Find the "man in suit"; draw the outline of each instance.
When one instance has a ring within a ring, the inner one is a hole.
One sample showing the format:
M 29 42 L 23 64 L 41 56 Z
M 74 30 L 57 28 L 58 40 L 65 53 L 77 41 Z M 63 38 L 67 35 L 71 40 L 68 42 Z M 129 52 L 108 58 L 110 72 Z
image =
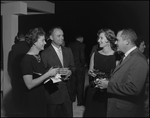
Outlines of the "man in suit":
M 14 43 L 15 43 L 12 47 L 9 53 L 8 58 L 8 73 L 11 79 L 12 93 L 12 98 L 14 107 L 16 111 L 14 112 L 17 112 L 23 115 L 24 114 L 24 110 L 26 106 L 25 99 L 26 101 L 26 87 L 23 81 L 22 72 L 21 73 L 21 68 L 20 64 L 22 60 L 25 55 L 29 50 L 29 47 L 25 38 L 25 35 L 21 33 L 18 33 L 15 39 Z
M 70 76 L 73 71 L 75 71 L 75 67 L 73 57 L 73 53 L 72 55 L 71 49 L 63 46 L 62 45 L 64 38 L 62 29 L 59 27 L 55 27 L 50 30 L 50 38 L 52 41 L 49 47 L 47 48 L 41 53 L 42 59 L 44 63 L 46 69 L 48 69 L 52 67 L 59 66 L 60 68 L 64 67 L 65 68 L 69 68 L 67 71 L 67 76 Z M 48 117 L 69 117 L 73 117 L 73 111 L 71 97 L 69 93 L 70 93 L 69 84 L 69 80 L 65 81 L 61 81 L 52 85 L 56 87 L 52 87 L 58 89 L 52 90 L 52 88 L 50 88 L 47 90 L 46 89 L 47 105 L 47 113 Z M 59 48 L 61 53 L 61 58 L 59 58 Z
M 146 80 L 148 76 L 148 64 L 145 57 L 138 49 L 135 45 L 135 40 L 136 42 L 137 37 L 136 33 L 131 29 L 122 29 L 124 30 L 120 30 L 117 34 L 117 39 L 116 43 L 118 47 L 118 51 L 119 51 L 123 52 L 125 56 L 123 60 L 120 64 L 117 65 L 112 74 L 111 77 L 110 81 L 106 80 L 101 80 L 100 83 L 100 89 L 103 89 L 107 88 L 108 96 L 107 115 L 107 117 L 137 117 L 144 116 L 143 109 L 144 111 L 143 105 L 144 107 L 144 97 Z
M 83 36 L 77 36 L 75 41 L 69 44 L 70 49 L 71 48 L 74 58 L 75 66 L 76 66 L 76 70 L 72 77 L 73 77 L 74 81 L 75 79 L 74 87 L 75 85 L 74 89 L 75 87 L 75 94 L 74 92 L 75 98 L 77 93 L 77 105 L 80 106 L 84 104 L 84 91 L 85 75 L 85 63 L 86 65 L 85 58 L 85 44 L 83 42 L 84 39 Z

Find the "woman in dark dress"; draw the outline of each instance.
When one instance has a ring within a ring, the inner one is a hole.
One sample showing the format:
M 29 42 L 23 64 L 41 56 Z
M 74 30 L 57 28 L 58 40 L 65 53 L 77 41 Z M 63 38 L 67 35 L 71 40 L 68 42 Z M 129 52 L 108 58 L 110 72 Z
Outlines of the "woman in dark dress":
M 31 29 L 27 37 L 29 43 L 31 47 L 23 59 L 21 64 L 23 79 L 25 84 L 27 88 L 27 93 L 26 91 L 27 98 L 27 102 L 26 100 L 27 105 L 26 112 L 26 117 L 45 117 L 46 115 L 46 104 L 45 93 L 45 89 L 43 83 L 45 81 L 51 76 L 55 76 L 58 70 L 58 68 L 52 69 L 54 68 L 51 68 L 46 72 L 42 61 L 40 56 L 39 52 L 44 49 L 44 45 L 46 44 L 45 39 L 45 33 L 42 28 L 36 28 L 32 30 Z
M 88 73 L 91 77 L 90 84 L 87 92 L 85 110 L 84 117 L 106 117 L 107 101 L 107 94 L 106 90 L 100 90 L 100 88 L 96 86 L 95 81 L 96 78 L 101 78 L 99 77 L 106 76 L 103 78 L 109 78 L 110 75 L 112 70 L 113 70 L 118 62 L 116 59 L 115 50 L 114 52 L 115 46 L 114 44 L 115 40 L 115 35 L 113 31 L 109 29 L 103 29 L 98 32 L 98 41 L 100 48 L 102 48 L 101 50 L 97 51 L 94 52 L 91 57 L 89 70 Z M 96 73 L 97 71 L 97 75 Z

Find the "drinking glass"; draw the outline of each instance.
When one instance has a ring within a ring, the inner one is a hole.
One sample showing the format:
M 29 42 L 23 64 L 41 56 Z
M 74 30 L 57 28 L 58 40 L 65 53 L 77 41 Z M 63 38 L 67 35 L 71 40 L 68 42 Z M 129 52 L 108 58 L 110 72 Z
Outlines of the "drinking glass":
M 59 68 L 59 72 L 57 72 L 61 75 L 61 79 L 64 80 L 67 78 L 68 70 L 68 68 Z

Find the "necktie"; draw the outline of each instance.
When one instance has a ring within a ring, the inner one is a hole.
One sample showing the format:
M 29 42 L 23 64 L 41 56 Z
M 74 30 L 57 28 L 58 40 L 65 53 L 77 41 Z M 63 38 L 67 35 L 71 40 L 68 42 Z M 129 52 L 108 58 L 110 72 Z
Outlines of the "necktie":
M 58 49 L 58 56 L 61 62 L 61 63 L 63 67 L 63 58 L 61 49 Z
M 119 63 L 120 66 L 125 57 L 125 55 L 123 55 Z

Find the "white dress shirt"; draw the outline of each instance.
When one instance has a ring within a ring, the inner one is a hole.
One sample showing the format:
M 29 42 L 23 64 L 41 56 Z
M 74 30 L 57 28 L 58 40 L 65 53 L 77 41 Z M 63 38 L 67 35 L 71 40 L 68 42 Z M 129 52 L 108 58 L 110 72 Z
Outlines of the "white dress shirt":
M 123 59 L 124 60 L 129 54 L 131 52 L 138 47 L 134 46 L 134 47 L 127 51 L 124 55 L 125 55 Z

